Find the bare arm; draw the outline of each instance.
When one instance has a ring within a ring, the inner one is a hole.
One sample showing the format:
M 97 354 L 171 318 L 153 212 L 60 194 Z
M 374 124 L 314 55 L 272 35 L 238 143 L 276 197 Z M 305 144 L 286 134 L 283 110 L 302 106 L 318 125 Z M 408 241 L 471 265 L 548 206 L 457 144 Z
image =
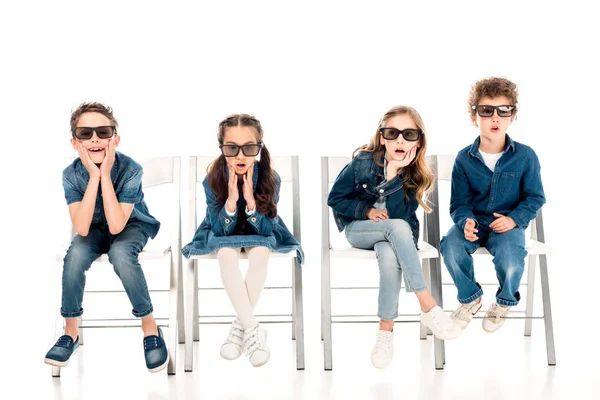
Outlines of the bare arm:
M 119 203 L 116 196 L 112 182 L 110 178 L 110 175 L 106 176 L 103 175 L 101 181 L 104 210 L 110 233 L 115 235 L 121 232 L 125 227 L 134 208 L 134 204 L 128 203 Z
M 87 236 L 93 217 L 100 178 L 95 176 L 90 178 L 82 201 L 73 203 L 69 205 L 69 213 L 74 228 L 77 233 L 82 236 Z

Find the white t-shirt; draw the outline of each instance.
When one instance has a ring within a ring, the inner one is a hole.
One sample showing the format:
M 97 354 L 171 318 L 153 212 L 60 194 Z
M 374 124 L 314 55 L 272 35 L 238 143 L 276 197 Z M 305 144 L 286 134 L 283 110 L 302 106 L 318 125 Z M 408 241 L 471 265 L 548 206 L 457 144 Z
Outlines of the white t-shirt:
M 385 209 L 386 207 L 386 200 L 384 196 L 380 196 L 376 201 L 373 206 L 373 208 L 378 209 Z M 383 182 L 387 181 L 387 161 L 384 157 L 384 167 L 383 165 L 384 171 L 384 175 L 385 181 Z
M 502 155 L 503 153 L 492 154 L 486 153 L 480 150 L 479 150 L 487 167 L 493 172 L 495 167 L 495 165 L 498 160 Z

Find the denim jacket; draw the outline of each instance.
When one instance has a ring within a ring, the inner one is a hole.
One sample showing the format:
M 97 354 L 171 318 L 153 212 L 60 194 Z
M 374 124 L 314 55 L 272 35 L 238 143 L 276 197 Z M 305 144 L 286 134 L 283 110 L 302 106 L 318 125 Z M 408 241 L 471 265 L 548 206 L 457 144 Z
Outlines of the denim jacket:
M 496 164 L 493 172 L 487 167 L 479 150 L 480 138 L 476 139 L 472 145 L 466 147 L 459 152 L 456 158 L 452 173 L 451 189 L 450 213 L 454 222 L 459 228 L 464 229 L 467 218 L 473 218 L 477 224 L 490 224 L 495 218 L 492 213 L 498 213 L 509 217 L 520 227 L 525 229 L 545 202 L 545 197 L 542 184 L 539 161 L 535 152 L 530 147 L 514 141 L 506 134 L 507 146 Z
M 340 233 L 351 222 L 355 220 L 367 220 L 367 209 L 372 208 L 379 197 L 385 197 L 387 211 L 390 219 L 402 219 L 408 222 L 412 230 L 415 245 L 418 241 L 419 229 L 419 222 L 416 215 L 418 204 L 413 192 L 409 192 L 407 200 L 402 183 L 403 179 L 403 174 L 398 175 L 387 181 L 385 180 L 383 167 L 377 164 L 373 157 L 373 153 L 367 152 L 359 152 L 349 164 L 344 167 L 334 182 L 326 203 L 332 208 L 335 221 Z M 379 161 L 383 165 L 383 156 Z
M 142 179 L 143 169 L 137 162 L 122 153 L 116 152 L 114 164 L 111 170 L 111 178 L 117 199 L 119 203 L 135 204 L 126 226 L 135 223 L 142 227 L 150 238 L 154 238 L 159 231 L 160 223 L 149 213 L 142 189 Z M 79 158 L 77 158 L 64 170 L 62 176 L 64 192 L 67 205 L 82 201 L 89 181 L 89 174 Z M 97 195 L 92 224 L 100 224 L 107 225 L 102 196 L 101 186 L 99 186 Z
M 214 193 L 208 185 L 208 176 L 203 180 L 203 187 L 205 191 L 207 205 L 205 218 L 196 231 L 192 241 L 182 248 L 182 254 L 187 258 L 196 255 L 203 255 L 212 253 L 224 247 L 237 248 L 241 247 L 264 246 L 275 252 L 286 253 L 296 250 L 298 261 L 302 265 L 304 255 L 300 244 L 288 229 L 279 215 L 274 218 L 269 218 L 255 209 L 252 214 L 246 214 L 246 202 L 243 196 L 241 184 L 239 188 L 239 196 L 237 204 L 237 209 L 234 215 L 228 214 L 224 205 L 219 204 Z M 275 172 L 276 178 L 275 205 L 278 201 L 281 182 L 279 175 Z M 255 163 L 253 173 L 253 187 L 256 188 L 259 171 L 259 164 Z M 240 224 L 244 224 L 244 234 L 240 234 Z M 227 179 L 230 174 L 227 170 Z

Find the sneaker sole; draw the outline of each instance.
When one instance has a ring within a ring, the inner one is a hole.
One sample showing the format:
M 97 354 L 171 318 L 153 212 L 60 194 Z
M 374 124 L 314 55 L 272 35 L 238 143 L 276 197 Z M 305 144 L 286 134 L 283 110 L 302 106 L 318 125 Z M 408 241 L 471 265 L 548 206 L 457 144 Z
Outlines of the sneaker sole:
M 270 351 L 267 356 L 266 360 L 264 360 L 264 361 L 260 363 L 255 365 L 256 364 L 251 364 L 256 368 L 260 367 L 266 364 L 270 359 Z
M 48 358 L 44 358 L 44 363 L 52 366 L 59 367 L 66 367 L 69 363 L 72 356 L 79 350 L 79 345 L 73 352 L 69 358 L 65 361 L 60 361 Z
M 388 361 L 381 360 L 371 357 L 371 361 L 374 367 L 380 369 L 384 369 L 388 367 L 391 363 L 392 361 L 391 359 Z
M 498 325 L 496 328 L 491 330 L 487 329 L 486 328 L 484 324 L 482 322 L 482 327 L 485 332 L 492 333 L 498 330 L 504 324 L 505 320 L 503 318 L 503 322 L 499 324 Z
M 165 362 L 161 365 L 157 367 L 150 369 L 147 370 L 152 373 L 156 373 L 161 371 L 168 365 L 170 358 L 169 354 L 167 354 L 167 358 Z

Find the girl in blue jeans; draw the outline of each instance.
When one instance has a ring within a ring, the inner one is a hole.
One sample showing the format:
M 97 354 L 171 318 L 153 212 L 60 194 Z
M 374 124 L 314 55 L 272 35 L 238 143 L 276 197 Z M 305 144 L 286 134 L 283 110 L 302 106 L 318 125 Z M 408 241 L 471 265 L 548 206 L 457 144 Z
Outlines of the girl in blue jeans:
M 433 184 L 433 175 L 427 165 L 425 155 L 427 143 L 423 121 L 415 109 L 405 106 L 397 106 L 386 112 L 369 144 L 361 146 L 354 152 L 352 161 L 341 171 L 334 183 L 328 198 L 328 205 L 332 207 L 335 220 L 340 231 L 345 230 L 346 238 L 352 246 L 362 249 L 376 250 L 380 273 L 378 315 L 380 319 L 376 343 L 372 351 L 371 360 L 376 368 L 385 368 L 391 363 L 393 355 L 393 322 L 398 315 L 398 300 L 403 272 L 407 292 L 415 292 L 421 307 L 421 321 L 440 339 L 453 339 L 459 336 L 461 331 L 436 303 L 426 286 L 417 249 L 419 226 L 416 211 L 419 205 L 428 212 L 432 211 L 422 199 Z

